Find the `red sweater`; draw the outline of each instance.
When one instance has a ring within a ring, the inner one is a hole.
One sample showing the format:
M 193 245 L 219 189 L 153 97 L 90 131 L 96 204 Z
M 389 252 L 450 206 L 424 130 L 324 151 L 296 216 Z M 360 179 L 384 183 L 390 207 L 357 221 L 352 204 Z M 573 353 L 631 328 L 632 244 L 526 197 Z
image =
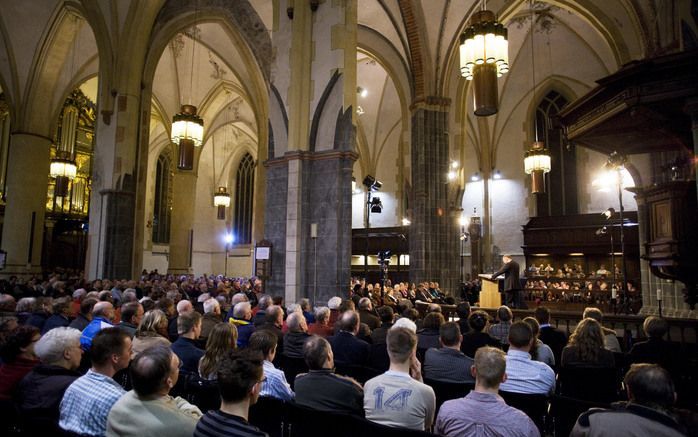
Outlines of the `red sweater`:
M 10 363 L 3 363 L 0 367 L 0 400 L 8 400 L 12 398 L 14 390 L 19 381 L 37 365 L 40 361 L 32 359 L 31 360 L 19 357 L 14 362 Z

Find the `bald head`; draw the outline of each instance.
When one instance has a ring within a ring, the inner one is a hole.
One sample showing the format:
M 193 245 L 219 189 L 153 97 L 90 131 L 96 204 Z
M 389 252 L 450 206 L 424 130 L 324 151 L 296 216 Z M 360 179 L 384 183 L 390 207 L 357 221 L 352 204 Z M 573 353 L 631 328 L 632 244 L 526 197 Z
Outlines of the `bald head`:
M 177 303 L 176 309 L 178 314 L 180 315 L 192 312 L 193 311 L 193 307 L 190 301 L 188 300 L 182 300 Z
M 114 320 L 114 307 L 112 303 L 108 301 L 100 301 L 94 305 L 92 312 L 93 317 L 102 317 L 110 321 Z

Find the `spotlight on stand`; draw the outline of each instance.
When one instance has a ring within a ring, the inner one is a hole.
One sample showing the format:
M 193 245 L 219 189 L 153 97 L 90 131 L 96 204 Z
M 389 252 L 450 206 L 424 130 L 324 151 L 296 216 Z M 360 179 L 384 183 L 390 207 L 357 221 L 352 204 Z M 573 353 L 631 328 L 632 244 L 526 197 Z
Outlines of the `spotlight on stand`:
M 363 181 L 363 185 L 368 189 L 366 190 L 375 191 L 379 191 L 382 186 L 382 182 L 381 182 L 377 180 L 372 176 L 371 175 L 367 175 L 364 179 Z
M 371 200 L 370 207 L 370 211 L 373 213 L 381 213 L 382 211 L 383 206 L 381 201 L 379 197 L 375 197 Z
M 614 208 L 608 208 L 607 210 L 602 213 L 602 214 L 607 220 L 612 218 L 616 212 Z

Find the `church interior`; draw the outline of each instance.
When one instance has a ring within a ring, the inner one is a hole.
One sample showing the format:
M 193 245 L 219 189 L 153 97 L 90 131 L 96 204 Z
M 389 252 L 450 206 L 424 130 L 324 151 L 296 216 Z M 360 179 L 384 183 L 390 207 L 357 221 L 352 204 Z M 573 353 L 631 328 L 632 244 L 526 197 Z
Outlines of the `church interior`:
M 335 295 L 345 299 L 367 282 L 379 290 L 413 290 L 425 283 L 442 294 L 444 316 L 465 300 L 494 314 L 505 298 L 494 282 L 495 302 L 485 305 L 483 290 L 506 258 L 521 267 L 514 318 L 524 318 L 540 306 L 550 308 L 557 323 L 571 334 L 586 307 L 599 307 L 627 346 L 641 336 L 644 317 L 659 316 L 669 320 L 669 338 L 690 353 L 692 366 L 697 365 L 698 241 L 698 0 L 31 0 L 2 0 L 0 22 L 0 278 L 12 284 L 37 284 L 59 278 L 80 281 L 151 281 L 155 272 L 164 282 L 218 284 L 233 278 L 253 278 L 249 284 L 292 305 L 308 298 L 312 306 L 326 306 Z M 696 408 L 696 396 L 682 394 L 683 407 Z M 688 370 L 686 387 L 698 385 Z

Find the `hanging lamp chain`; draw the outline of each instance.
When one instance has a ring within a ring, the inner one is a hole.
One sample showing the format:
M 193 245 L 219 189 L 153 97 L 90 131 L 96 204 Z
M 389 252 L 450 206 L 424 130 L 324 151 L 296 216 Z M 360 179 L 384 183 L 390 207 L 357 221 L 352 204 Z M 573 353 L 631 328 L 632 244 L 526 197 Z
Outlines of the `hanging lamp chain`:
M 531 50 L 532 70 L 533 92 L 533 99 L 535 102 L 536 94 L 536 89 L 535 66 L 535 50 L 534 41 L 535 21 L 534 0 L 530 0 L 531 26 L 530 30 Z M 535 141 L 538 142 L 539 140 L 538 124 L 537 117 L 537 108 L 534 117 L 534 123 Z

